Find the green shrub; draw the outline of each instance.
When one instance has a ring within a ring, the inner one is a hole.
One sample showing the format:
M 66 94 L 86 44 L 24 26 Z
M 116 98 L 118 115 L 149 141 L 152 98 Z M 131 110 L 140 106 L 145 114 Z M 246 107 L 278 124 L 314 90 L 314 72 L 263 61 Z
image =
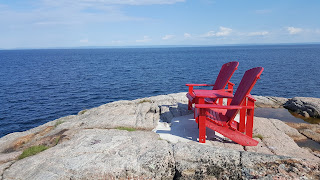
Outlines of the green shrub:
M 43 145 L 39 145 L 37 146 L 33 146 L 28 148 L 23 151 L 23 152 L 19 157 L 19 159 L 21 159 L 37 154 L 47 149 L 48 149 L 48 147 Z

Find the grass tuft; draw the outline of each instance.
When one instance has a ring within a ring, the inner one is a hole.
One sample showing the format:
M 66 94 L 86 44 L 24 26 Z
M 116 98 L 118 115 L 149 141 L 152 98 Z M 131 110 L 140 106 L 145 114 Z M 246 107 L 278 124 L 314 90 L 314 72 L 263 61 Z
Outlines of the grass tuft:
M 127 127 L 119 127 L 115 129 L 121 130 L 132 131 L 136 131 L 136 129 L 135 128 Z
M 147 102 L 151 103 L 152 101 L 149 99 L 144 99 L 138 102 L 139 104 Z
M 39 145 L 37 146 L 33 146 L 28 148 L 23 151 L 23 152 L 19 157 L 19 159 L 21 159 L 37 154 L 47 149 L 48 149 L 48 147 L 43 145 Z
M 258 138 L 262 140 L 263 140 L 264 137 L 260 134 L 257 134 L 253 135 L 253 138 Z
M 56 146 L 59 142 L 61 138 L 61 136 L 58 136 L 55 140 L 55 144 Z
M 59 125 L 65 122 L 61 120 L 58 120 L 55 124 L 54 126 L 55 128 Z
M 88 111 L 87 109 L 81 111 L 77 114 L 82 115 Z

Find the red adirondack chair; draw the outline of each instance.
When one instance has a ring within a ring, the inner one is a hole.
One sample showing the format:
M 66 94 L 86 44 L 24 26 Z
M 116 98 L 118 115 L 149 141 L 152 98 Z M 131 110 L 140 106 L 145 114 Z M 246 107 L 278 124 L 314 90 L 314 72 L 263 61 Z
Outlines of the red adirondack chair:
M 195 104 L 195 108 L 199 109 L 199 114 L 195 115 L 199 118 L 198 126 L 199 126 L 199 143 L 205 143 L 206 127 L 207 127 L 221 134 L 239 144 L 246 146 L 255 146 L 259 143 L 252 138 L 253 121 L 254 109 L 254 103 L 255 99 L 250 95 L 250 92 L 253 87 L 258 79 L 259 79 L 263 69 L 262 67 L 256 67 L 245 72 L 245 73 L 231 101 L 230 105 L 224 106 L 216 104 Z M 230 95 L 225 96 L 220 90 L 216 92 L 211 94 L 210 97 L 213 98 L 225 97 L 228 98 L 232 96 Z M 234 119 L 239 111 L 240 109 L 240 121 L 236 122 Z M 196 95 L 203 99 L 200 93 L 194 95 Z
M 189 100 L 188 103 L 188 110 L 191 110 L 192 108 L 192 104 L 196 103 L 197 101 L 197 97 L 196 97 L 194 92 L 210 92 L 213 90 L 218 90 L 225 89 L 227 85 L 227 88 L 227 89 L 223 91 L 228 91 L 232 93 L 234 84 L 230 82 L 230 79 L 233 74 L 237 68 L 239 64 L 239 62 L 235 61 L 231 62 L 229 62 L 225 64 L 222 66 L 220 71 L 214 84 L 186 84 L 189 88 L 187 95 L 186 95 Z M 194 90 L 194 86 L 213 86 L 213 89 L 211 90 Z M 206 98 L 205 100 L 209 103 L 215 103 L 217 100 L 217 98 Z M 220 98 L 219 102 L 222 106 L 222 98 Z

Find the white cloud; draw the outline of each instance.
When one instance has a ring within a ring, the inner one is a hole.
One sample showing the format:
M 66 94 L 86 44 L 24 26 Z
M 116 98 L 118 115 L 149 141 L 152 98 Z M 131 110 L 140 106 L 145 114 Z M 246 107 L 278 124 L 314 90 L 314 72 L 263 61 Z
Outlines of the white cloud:
M 191 34 L 187 33 L 184 33 L 184 37 L 187 38 L 191 38 Z
M 259 32 L 252 32 L 248 33 L 248 36 L 264 36 L 269 34 L 269 32 L 267 31 L 263 31 Z
M 78 42 L 83 43 L 88 43 L 90 41 L 87 39 L 82 39 Z
M 143 43 L 148 42 L 152 40 L 153 39 L 149 38 L 149 36 L 144 36 L 143 39 L 139 40 L 136 40 L 136 42 Z
M 231 35 L 229 34 L 233 31 L 232 30 L 231 28 L 222 27 L 221 25 L 220 30 L 220 31 L 216 33 L 216 36 L 219 36 L 217 37 L 222 36 L 226 36 Z
M 201 37 L 206 37 L 204 38 L 210 37 L 214 37 L 214 36 L 216 37 L 227 36 L 231 34 L 232 30 L 231 28 L 228 28 L 220 26 L 219 29 L 221 30 L 215 33 L 215 31 L 210 31 L 200 36 Z
M 174 35 L 164 35 L 166 36 L 162 37 L 163 40 L 167 40 L 171 39 L 175 37 Z
M 297 34 L 302 32 L 304 30 L 302 28 L 288 27 L 287 28 L 287 32 L 288 30 L 289 34 Z
M 212 37 L 216 35 L 215 32 L 216 31 L 210 31 L 202 35 L 200 36 L 202 37 Z
M 30 1 L 23 2 L 25 9 L 22 11 L 16 10 L 10 3 L 2 4 L 0 2 L 0 22 L 8 21 L 10 16 L 10 22 L 5 26 L 14 25 L 22 25 L 26 27 L 34 25 L 39 26 L 54 26 L 75 25 L 91 23 L 118 22 L 121 21 L 139 21 L 149 19 L 148 17 L 138 17 L 130 16 L 124 11 L 122 6 L 127 5 L 158 5 L 165 4 L 169 5 L 181 2 L 185 2 L 185 0 L 118 0 L 120 1 L 112 0 L 76 0 L 72 1 L 68 0 L 37 0 L 36 2 Z

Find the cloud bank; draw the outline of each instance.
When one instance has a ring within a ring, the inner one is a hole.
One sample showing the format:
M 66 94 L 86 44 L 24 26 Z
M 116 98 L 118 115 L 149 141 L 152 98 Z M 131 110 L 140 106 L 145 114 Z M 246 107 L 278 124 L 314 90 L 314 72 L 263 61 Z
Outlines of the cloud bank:
M 230 28 L 220 26 L 219 29 L 221 31 L 216 32 L 214 31 L 210 31 L 200 36 L 206 38 L 211 37 L 215 37 L 228 36 L 232 33 L 232 29 Z
M 300 28 L 291 27 L 287 27 L 287 32 L 288 30 L 289 34 L 297 34 L 302 32 L 304 30 Z
M 166 36 L 162 37 L 163 40 L 167 40 L 171 39 L 175 37 L 174 35 L 164 35 Z

